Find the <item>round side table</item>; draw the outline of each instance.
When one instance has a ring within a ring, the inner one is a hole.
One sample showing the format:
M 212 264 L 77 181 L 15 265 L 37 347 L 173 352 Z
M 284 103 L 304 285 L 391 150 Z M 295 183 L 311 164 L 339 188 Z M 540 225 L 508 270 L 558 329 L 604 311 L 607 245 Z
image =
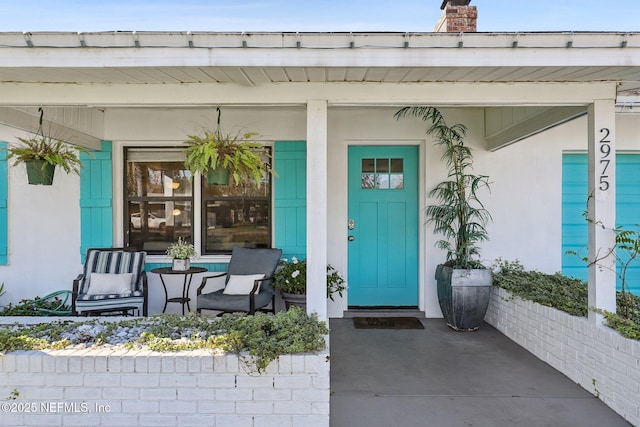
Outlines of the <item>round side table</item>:
M 172 270 L 172 267 L 163 267 L 161 268 L 156 268 L 151 270 L 151 272 L 159 275 L 165 292 L 165 302 L 162 313 L 165 313 L 168 303 L 180 303 L 182 306 L 182 314 L 185 315 L 185 304 L 188 312 L 190 311 L 189 300 L 190 302 L 189 292 L 193 274 L 202 273 L 208 271 L 206 268 L 198 267 L 192 267 L 187 270 L 181 271 Z M 164 278 L 167 275 L 184 275 L 182 294 L 180 297 L 175 297 L 169 298 L 166 284 Z

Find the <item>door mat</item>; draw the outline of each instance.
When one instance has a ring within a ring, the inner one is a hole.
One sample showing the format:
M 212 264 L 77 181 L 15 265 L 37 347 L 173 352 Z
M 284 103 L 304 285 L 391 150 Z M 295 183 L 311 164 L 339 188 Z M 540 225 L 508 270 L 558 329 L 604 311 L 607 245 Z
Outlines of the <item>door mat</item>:
M 412 317 L 357 317 L 353 319 L 355 328 L 358 329 L 424 329 L 423 325 L 418 318 Z

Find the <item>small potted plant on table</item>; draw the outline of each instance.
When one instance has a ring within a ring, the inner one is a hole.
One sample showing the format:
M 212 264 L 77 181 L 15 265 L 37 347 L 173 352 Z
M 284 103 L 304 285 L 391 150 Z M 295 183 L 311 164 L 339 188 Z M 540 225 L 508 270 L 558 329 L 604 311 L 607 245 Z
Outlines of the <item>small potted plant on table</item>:
M 194 245 L 179 237 L 177 242 L 170 245 L 167 250 L 166 254 L 172 258 L 172 270 L 177 271 L 186 271 L 190 269 L 190 259 L 197 257 L 197 253 L 195 249 Z

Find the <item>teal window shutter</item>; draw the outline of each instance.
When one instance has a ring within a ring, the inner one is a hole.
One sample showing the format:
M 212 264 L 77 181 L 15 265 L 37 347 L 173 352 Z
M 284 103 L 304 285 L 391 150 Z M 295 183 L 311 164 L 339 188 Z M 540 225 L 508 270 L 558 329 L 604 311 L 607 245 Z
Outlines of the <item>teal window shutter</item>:
M 0 140 L 0 265 L 8 265 L 8 172 L 7 149 L 7 143 Z
M 278 175 L 274 180 L 274 238 L 275 246 L 283 250 L 283 257 L 288 258 L 295 256 L 301 259 L 306 259 L 306 141 L 277 141 L 274 145 L 274 168 Z
M 587 256 L 588 226 L 584 213 L 586 209 L 588 186 L 588 165 L 587 154 L 575 153 L 568 153 L 563 155 L 562 180 L 562 272 L 566 275 L 579 278 L 586 281 L 588 276 L 586 263 L 580 259 Z M 616 225 L 631 230 L 637 231 L 640 226 L 640 154 L 616 154 Z M 636 260 L 628 268 L 626 274 L 626 281 L 629 288 L 635 295 L 640 295 L 640 260 Z M 625 261 L 625 255 L 622 251 L 617 255 Z M 578 256 L 566 253 L 568 251 L 578 252 Z M 621 289 L 621 280 L 618 278 L 618 289 Z
M 112 202 L 113 196 L 112 167 L 112 141 L 102 141 L 101 151 L 92 151 L 94 157 L 81 152 L 81 158 L 83 165 L 80 181 L 81 238 L 81 244 L 80 251 L 83 263 L 87 248 L 95 247 L 111 247 L 113 243 L 113 206 Z

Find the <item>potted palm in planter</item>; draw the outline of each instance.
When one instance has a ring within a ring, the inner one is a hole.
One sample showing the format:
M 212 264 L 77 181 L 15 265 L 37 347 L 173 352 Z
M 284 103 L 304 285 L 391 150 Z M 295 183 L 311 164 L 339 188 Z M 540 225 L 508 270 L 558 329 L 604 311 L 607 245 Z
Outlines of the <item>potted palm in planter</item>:
M 281 260 L 279 268 L 275 271 L 273 287 L 279 290 L 283 298 L 287 309 L 292 306 L 296 306 L 306 308 L 306 289 L 307 285 L 306 276 L 306 260 L 298 260 L 295 256 L 290 263 L 285 259 Z M 346 290 L 345 280 L 335 268 L 329 264 L 327 267 L 327 297 L 333 301 L 336 293 L 342 297 L 344 289 Z
M 446 148 L 442 158 L 448 166 L 448 179 L 439 183 L 428 194 L 437 200 L 438 204 L 428 206 L 426 211 L 427 223 L 433 224 L 435 233 L 445 238 L 436 242 L 436 246 L 447 251 L 446 262 L 436 268 L 436 275 L 439 303 L 447 324 L 455 330 L 466 331 L 478 329 L 486 313 L 492 283 L 491 270 L 484 267 L 478 259 L 479 251 L 478 244 L 489 239 L 486 226 L 492 217 L 479 199 L 478 194 L 482 189 L 489 189 L 488 177 L 484 175 L 475 175 L 471 173 L 473 158 L 471 149 L 465 145 L 463 140 L 466 134 L 466 128 L 463 124 L 447 125 L 440 111 L 432 107 L 405 107 L 396 113 L 396 119 L 411 115 L 432 123 L 426 132 L 436 137 L 436 144 Z
M 197 253 L 195 249 L 194 245 L 179 237 L 177 242 L 170 245 L 165 253 L 172 258 L 172 270 L 177 271 L 186 271 L 190 269 L 190 259 L 197 257 Z
M 8 159 L 14 159 L 13 167 L 21 163 L 25 163 L 28 177 L 29 184 L 38 185 L 52 185 L 54 175 L 56 166 L 61 167 L 67 174 L 72 173 L 79 175 L 82 164 L 79 158 L 78 152 L 89 153 L 84 147 L 69 145 L 62 140 L 45 135 L 42 128 L 43 116 L 43 112 L 40 108 L 40 117 L 39 128 L 36 134 L 30 138 L 17 138 L 21 145 L 13 147 L 8 149 Z

